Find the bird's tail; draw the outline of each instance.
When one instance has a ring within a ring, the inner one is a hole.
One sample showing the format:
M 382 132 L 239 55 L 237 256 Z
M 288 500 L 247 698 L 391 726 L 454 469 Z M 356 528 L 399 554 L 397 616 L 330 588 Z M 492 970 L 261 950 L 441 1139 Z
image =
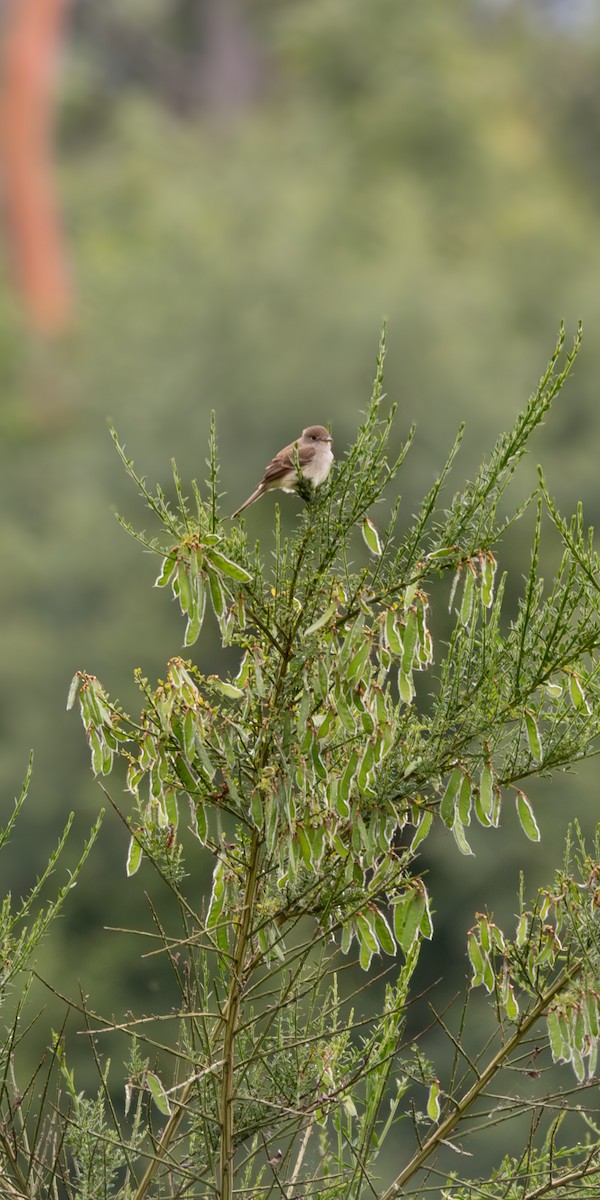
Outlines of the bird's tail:
M 231 519 L 235 519 L 237 517 L 249 506 L 262 496 L 265 490 L 261 483 L 255 490 L 237 510 L 232 515 Z

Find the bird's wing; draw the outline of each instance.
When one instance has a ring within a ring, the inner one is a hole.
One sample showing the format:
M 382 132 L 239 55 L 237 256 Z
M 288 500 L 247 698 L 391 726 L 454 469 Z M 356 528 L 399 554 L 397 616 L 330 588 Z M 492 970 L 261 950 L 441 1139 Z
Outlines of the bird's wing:
M 267 485 L 281 478 L 294 468 L 294 449 L 297 445 L 298 455 L 298 463 L 301 468 L 309 463 L 314 455 L 314 448 L 313 444 L 305 445 L 299 442 L 291 444 L 278 453 L 265 469 L 262 482 Z

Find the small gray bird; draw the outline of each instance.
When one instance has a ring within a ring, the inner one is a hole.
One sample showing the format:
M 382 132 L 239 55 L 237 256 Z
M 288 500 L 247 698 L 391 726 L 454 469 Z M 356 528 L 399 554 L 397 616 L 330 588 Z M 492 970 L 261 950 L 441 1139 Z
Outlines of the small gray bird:
M 283 1156 L 283 1151 L 279 1148 L 273 1156 L 268 1159 L 268 1163 L 273 1169 L 275 1171 L 281 1163 Z
M 232 519 L 238 516 L 242 511 L 261 497 L 267 490 L 278 489 L 288 492 L 296 492 L 298 483 L 293 449 L 297 446 L 297 456 L 301 475 L 316 487 L 320 486 L 327 478 L 333 461 L 332 439 L 327 429 L 320 425 L 313 425 L 304 429 L 300 438 L 279 451 L 265 469 L 262 479 L 255 490 L 248 498 L 232 515 Z

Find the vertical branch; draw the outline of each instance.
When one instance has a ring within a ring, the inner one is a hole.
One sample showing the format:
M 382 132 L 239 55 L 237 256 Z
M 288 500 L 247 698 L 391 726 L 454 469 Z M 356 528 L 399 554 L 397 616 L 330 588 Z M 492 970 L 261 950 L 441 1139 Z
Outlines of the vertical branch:
M 218 504 L 219 498 L 218 485 L 219 467 L 218 469 L 216 434 L 216 418 L 215 411 L 212 410 L 211 415 L 210 428 L 209 459 L 208 463 L 210 472 L 208 482 L 210 501 L 211 532 L 216 533 L 218 522 Z
M 260 835 L 255 832 L 251 845 L 245 892 L 231 975 L 228 1000 L 218 1026 L 224 1023 L 223 1056 L 220 1114 L 221 1138 L 220 1181 L 219 1200 L 231 1200 L 233 1193 L 233 1176 L 232 1172 L 234 1137 L 233 1118 L 235 1043 L 237 1030 L 244 964 L 250 936 L 252 914 L 255 903 L 259 876 L 260 846 Z M 144 1200 L 156 1173 L 166 1161 L 196 1082 L 196 1077 L 193 1073 L 178 1097 L 177 1107 L 170 1117 L 157 1144 L 155 1152 L 138 1187 L 133 1194 L 132 1200 Z
M 219 1192 L 220 1200 L 233 1200 L 233 1174 L 234 1132 L 233 1123 L 235 1047 L 246 954 L 249 944 L 253 909 L 255 904 L 259 874 L 260 842 L 259 834 L 255 833 L 252 840 L 246 885 L 240 924 L 231 975 L 228 998 L 224 1014 L 225 1026 L 220 1121 L 221 1135 L 220 1187 Z

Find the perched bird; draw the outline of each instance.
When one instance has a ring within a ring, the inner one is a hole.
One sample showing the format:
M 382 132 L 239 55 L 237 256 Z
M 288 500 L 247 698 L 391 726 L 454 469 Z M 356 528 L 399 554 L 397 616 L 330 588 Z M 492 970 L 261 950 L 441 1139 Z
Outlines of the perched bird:
M 281 1163 L 283 1156 L 283 1151 L 279 1148 L 273 1156 L 268 1159 L 268 1163 L 273 1169 L 275 1171 Z
M 297 448 L 297 459 L 301 475 L 316 487 L 322 484 L 328 476 L 333 460 L 333 454 L 331 449 L 332 439 L 327 429 L 320 425 L 313 425 L 304 429 L 300 438 L 279 451 L 265 469 L 262 479 L 255 490 L 241 506 L 232 514 L 232 518 L 236 517 L 246 508 L 257 500 L 267 491 L 274 489 L 280 489 L 287 492 L 297 491 L 298 482 L 295 461 L 295 448 Z

